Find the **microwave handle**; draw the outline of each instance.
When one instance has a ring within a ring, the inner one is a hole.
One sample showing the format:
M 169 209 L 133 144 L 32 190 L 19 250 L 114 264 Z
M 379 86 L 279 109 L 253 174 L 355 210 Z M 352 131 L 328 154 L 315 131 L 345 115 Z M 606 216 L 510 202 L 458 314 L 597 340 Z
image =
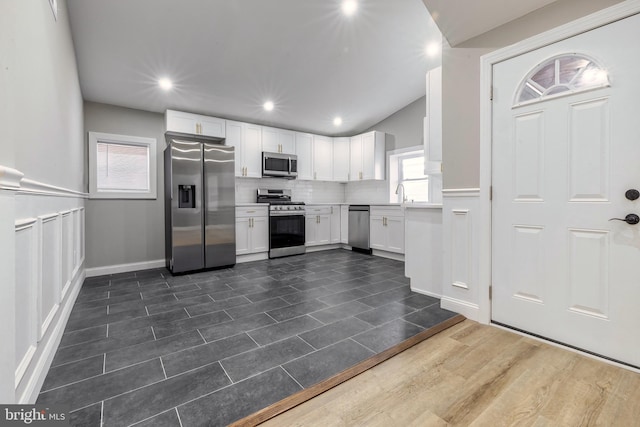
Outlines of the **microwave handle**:
M 288 171 L 290 175 L 292 171 L 292 169 L 291 171 L 292 167 L 292 162 L 290 157 L 288 157 Z

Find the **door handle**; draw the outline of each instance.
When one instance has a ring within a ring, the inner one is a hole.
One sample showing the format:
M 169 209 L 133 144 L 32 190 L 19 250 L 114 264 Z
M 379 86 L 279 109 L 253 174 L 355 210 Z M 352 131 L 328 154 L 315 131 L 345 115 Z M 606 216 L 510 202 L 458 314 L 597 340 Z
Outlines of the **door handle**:
M 638 214 L 630 214 L 626 215 L 624 219 L 618 218 L 612 218 L 608 221 L 617 220 L 625 222 L 630 225 L 635 225 L 639 223 L 640 223 L 640 216 L 636 215 Z

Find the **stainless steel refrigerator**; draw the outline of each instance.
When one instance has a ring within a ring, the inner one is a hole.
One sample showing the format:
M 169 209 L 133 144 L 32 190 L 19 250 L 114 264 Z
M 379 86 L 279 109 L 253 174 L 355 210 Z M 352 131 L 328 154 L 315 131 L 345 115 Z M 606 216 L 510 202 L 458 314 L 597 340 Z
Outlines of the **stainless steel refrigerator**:
M 165 226 L 166 266 L 173 273 L 182 273 L 190 271 L 234 265 L 236 261 L 235 218 L 235 198 L 234 147 L 222 145 L 220 141 L 197 137 L 189 137 L 166 133 L 167 147 L 165 151 Z

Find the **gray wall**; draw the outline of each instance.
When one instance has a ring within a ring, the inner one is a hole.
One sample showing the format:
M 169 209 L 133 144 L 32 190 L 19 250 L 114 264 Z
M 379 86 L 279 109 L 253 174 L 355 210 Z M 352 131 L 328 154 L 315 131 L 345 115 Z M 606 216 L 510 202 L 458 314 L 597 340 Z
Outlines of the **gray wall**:
M 620 2 L 622 0 L 559 0 L 547 6 L 459 45 L 454 48 L 443 48 L 443 150 L 444 188 L 450 189 L 461 188 L 479 188 L 480 156 L 480 56 L 502 47 L 512 44 Z
M 426 96 L 423 96 L 371 127 L 366 132 L 374 130 L 387 133 L 386 138 L 386 150 L 389 151 L 423 144 L 424 140 L 423 127 L 423 121 L 426 114 Z
M 165 146 L 164 133 L 164 118 L 161 114 L 90 102 L 84 102 L 85 138 L 90 131 L 156 138 L 157 142 L 157 200 L 89 200 L 86 205 L 86 265 L 89 268 L 164 259 L 164 199 L 163 195 L 164 183 L 163 151 Z
M 24 173 L 26 178 L 78 191 L 86 191 L 84 156 L 82 101 L 75 56 L 66 9 L 66 1 L 58 1 L 59 8 L 58 21 L 54 20 L 53 14 L 48 1 L 1 0 L 0 5 L 0 103 L 0 125 L 2 130 L 0 156 L 0 164 L 14 168 Z

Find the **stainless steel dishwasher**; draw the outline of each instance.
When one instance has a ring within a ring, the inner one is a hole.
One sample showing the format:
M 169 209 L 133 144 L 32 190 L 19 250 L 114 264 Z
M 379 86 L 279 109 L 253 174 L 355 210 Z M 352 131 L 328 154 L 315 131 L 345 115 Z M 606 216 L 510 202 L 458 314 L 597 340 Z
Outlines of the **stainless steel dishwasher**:
M 371 253 L 370 242 L 370 205 L 350 205 L 349 208 L 348 233 L 348 244 L 355 250 Z

